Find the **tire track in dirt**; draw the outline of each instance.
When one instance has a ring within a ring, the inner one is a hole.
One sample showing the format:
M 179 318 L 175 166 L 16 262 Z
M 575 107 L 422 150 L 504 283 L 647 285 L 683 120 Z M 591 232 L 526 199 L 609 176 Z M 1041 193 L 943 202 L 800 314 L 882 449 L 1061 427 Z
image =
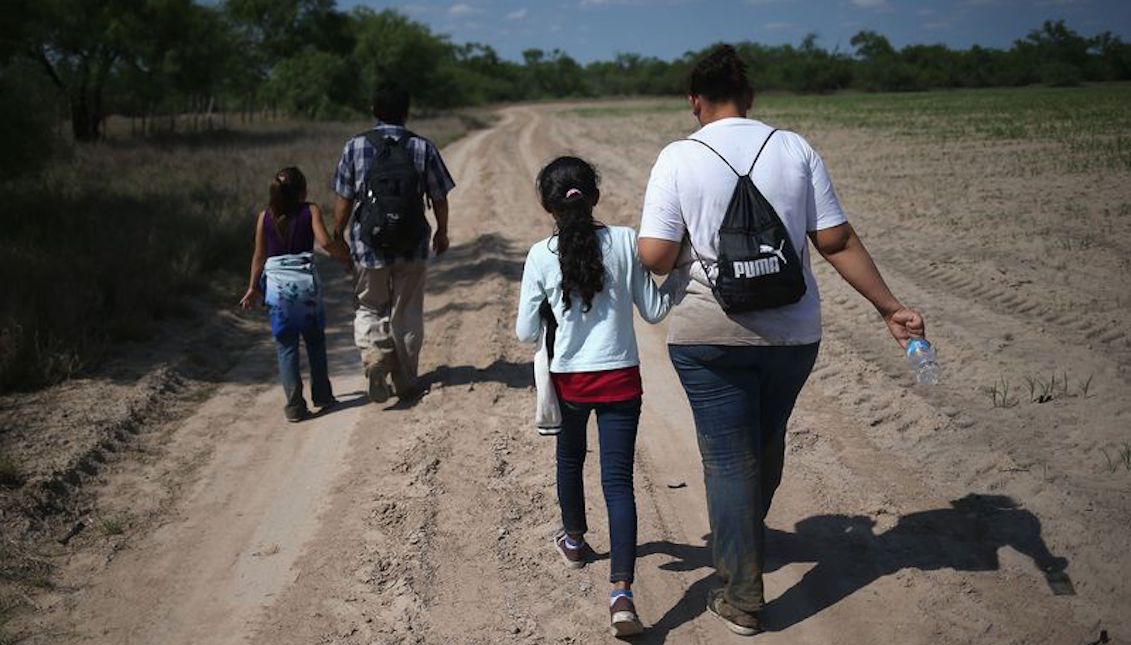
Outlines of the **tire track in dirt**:
M 289 426 L 282 417 L 269 344 L 263 346 L 229 374 L 230 384 L 224 386 L 178 428 L 164 458 L 175 464 L 185 459 L 208 460 L 189 480 L 170 485 L 183 488 L 159 526 L 136 541 L 125 542 L 111 561 L 97 565 L 76 559 L 69 574 L 95 578 L 88 587 L 77 587 L 39 617 L 51 639 L 117 643 L 238 642 L 259 610 L 291 581 L 290 567 L 318 526 L 315 520 L 343 459 L 357 409 L 349 406 L 299 426 Z M 347 365 L 352 372 L 358 360 L 340 352 L 329 352 L 331 371 L 339 375 Z M 326 280 L 333 298 L 345 301 L 348 293 L 342 280 Z M 357 378 L 336 378 L 338 394 L 360 384 Z M 345 341 L 343 332 L 327 334 L 332 347 Z

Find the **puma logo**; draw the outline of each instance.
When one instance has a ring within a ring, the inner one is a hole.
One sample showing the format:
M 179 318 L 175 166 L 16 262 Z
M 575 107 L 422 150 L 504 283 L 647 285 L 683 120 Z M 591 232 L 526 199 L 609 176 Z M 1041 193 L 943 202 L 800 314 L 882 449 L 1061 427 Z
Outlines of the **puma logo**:
M 779 273 L 781 270 L 781 265 L 779 262 L 779 257 L 775 252 L 775 256 L 755 260 L 737 261 L 733 262 L 734 274 L 735 278 L 756 278 L 766 275 Z M 774 253 L 773 249 L 767 252 Z
M 783 239 L 776 250 L 771 245 L 761 244 L 759 246 L 759 252 L 773 254 L 780 260 L 781 264 L 788 264 L 784 256 L 783 251 L 785 240 Z

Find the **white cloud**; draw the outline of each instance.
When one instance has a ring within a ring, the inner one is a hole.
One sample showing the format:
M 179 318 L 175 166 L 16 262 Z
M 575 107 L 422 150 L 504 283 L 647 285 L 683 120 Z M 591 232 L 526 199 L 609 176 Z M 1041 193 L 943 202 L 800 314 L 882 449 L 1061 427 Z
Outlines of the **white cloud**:
M 466 3 L 458 3 L 453 5 L 448 9 L 448 13 L 453 16 L 464 16 L 479 13 L 480 10 Z
M 525 19 L 528 13 L 527 8 L 522 8 L 511 12 L 506 15 L 506 19 L 511 20 L 521 20 Z

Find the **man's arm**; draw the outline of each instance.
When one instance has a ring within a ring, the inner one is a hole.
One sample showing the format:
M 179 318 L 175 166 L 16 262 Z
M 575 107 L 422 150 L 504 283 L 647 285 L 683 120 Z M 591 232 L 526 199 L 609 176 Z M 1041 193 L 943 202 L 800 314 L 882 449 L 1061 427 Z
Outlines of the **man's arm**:
M 345 242 L 345 233 L 353 208 L 353 201 L 344 197 L 339 194 L 335 194 L 333 205 L 334 235 L 331 244 L 336 250 L 329 248 L 326 249 L 333 254 L 344 253 L 347 257 L 349 254 L 349 249 Z
M 433 239 L 433 250 L 436 256 L 443 254 L 449 248 L 448 229 L 448 223 L 449 207 L 447 199 L 432 199 L 433 211 L 436 221 L 436 229 Z
M 638 251 L 641 262 L 648 270 L 657 275 L 666 275 L 673 270 L 677 262 L 681 247 L 680 243 L 657 238 L 641 237 L 638 240 Z
M 321 210 L 314 204 L 310 204 L 310 208 L 312 216 L 312 226 L 316 243 L 338 261 L 348 267 L 350 262 L 350 258 L 347 246 L 337 237 L 332 237 L 327 230 L 325 224 Z
M 811 232 L 809 236 L 818 252 L 832 265 L 845 280 L 874 306 L 883 318 L 894 338 L 905 348 L 910 337 L 924 337 L 925 329 L 923 318 L 918 312 L 904 307 L 892 293 L 883 279 L 872 258 L 848 222 L 829 228 Z

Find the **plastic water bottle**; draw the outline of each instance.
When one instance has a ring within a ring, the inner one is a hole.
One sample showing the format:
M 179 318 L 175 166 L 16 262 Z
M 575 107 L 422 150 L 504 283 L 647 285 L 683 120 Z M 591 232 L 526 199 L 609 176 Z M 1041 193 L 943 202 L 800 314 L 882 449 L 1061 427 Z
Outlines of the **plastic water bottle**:
M 925 338 L 913 338 L 907 344 L 907 360 L 919 384 L 938 385 L 941 369 L 937 361 L 934 349 Z

